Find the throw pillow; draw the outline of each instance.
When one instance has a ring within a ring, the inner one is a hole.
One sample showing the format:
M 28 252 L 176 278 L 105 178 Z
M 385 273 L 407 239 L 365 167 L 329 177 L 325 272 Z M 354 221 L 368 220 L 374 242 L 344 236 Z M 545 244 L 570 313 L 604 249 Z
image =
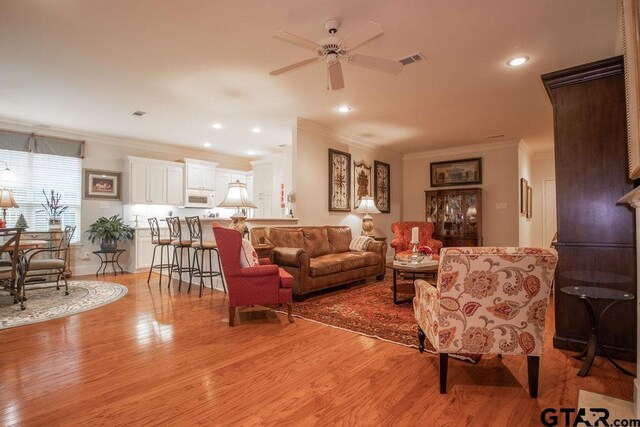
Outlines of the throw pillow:
M 370 242 L 374 240 L 374 239 L 368 236 L 357 236 L 352 239 L 349 245 L 349 249 L 353 251 L 366 251 Z
M 242 239 L 242 246 L 240 256 L 240 263 L 242 268 L 249 267 L 258 266 L 259 262 L 257 254 L 253 246 L 250 241 L 246 239 Z

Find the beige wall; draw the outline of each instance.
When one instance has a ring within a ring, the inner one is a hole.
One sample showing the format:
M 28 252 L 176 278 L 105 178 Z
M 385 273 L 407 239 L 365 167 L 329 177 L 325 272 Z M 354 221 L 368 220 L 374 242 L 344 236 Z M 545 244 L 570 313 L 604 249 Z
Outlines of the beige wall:
M 543 200 L 544 180 L 555 180 L 555 161 L 553 152 L 547 152 L 545 153 L 537 153 L 532 156 L 532 174 L 531 185 L 533 189 L 533 216 L 531 222 L 531 242 L 533 246 L 544 247 L 548 247 L 551 241 L 544 241 L 543 232 L 544 208 Z
M 363 161 L 372 166 L 374 160 L 382 161 L 391 164 L 391 214 L 372 214 L 375 228 L 373 232 L 377 235 L 386 235 L 389 243 L 393 240 L 390 225 L 402 218 L 402 159 L 400 154 L 382 149 L 373 149 L 349 140 L 343 135 L 334 134 L 328 129 L 299 120 L 294 136 L 294 189 L 297 198 L 294 213 L 300 220 L 300 225 L 346 225 L 351 227 L 354 235 L 359 235 L 361 231 L 362 215 L 350 213 L 328 211 L 328 149 L 331 148 L 350 153 L 353 161 Z M 353 176 L 352 178 L 352 196 L 353 194 Z
M 455 149 L 438 150 L 404 156 L 403 169 L 403 220 L 425 220 L 425 200 L 424 191 L 430 189 L 429 168 L 430 162 L 479 157 L 483 159 L 482 185 L 483 211 L 482 227 L 483 233 L 483 246 L 517 246 L 519 242 L 519 180 L 518 141 L 513 141 L 475 146 L 459 147 Z M 506 208 L 497 209 L 497 204 L 506 205 Z

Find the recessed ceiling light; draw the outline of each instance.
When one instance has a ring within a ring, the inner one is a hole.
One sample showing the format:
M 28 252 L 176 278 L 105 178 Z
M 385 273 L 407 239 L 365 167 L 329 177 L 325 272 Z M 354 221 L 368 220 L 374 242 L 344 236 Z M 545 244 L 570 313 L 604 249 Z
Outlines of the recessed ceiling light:
M 213 123 L 212 126 L 213 128 L 218 130 L 223 128 L 223 125 L 221 123 L 217 122 Z
M 248 150 L 247 153 L 249 155 L 254 155 L 257 153 L 253 150 Z
M 252 130 L 252 132 L 258 134 L 256 133 L 261 133 L 262 131 L 262 129 L 258 127 L 253 127 Z
M 529 59 L 529 57 L 525 56 L 520 56 L 510 59 L 507 63 L 507 65 L 515 67 L 518 66 L 525 64 Z
M 352 109 L 353 108 L 347 105 L 341 105 L 336 108 L 336 110 L 340 113 L 341 113 L 345 114 L 351 111 Z
M 212 146 L 213 145 L 209 142 L 204 142 L 203 145 L 204 147 L 208 148 Z

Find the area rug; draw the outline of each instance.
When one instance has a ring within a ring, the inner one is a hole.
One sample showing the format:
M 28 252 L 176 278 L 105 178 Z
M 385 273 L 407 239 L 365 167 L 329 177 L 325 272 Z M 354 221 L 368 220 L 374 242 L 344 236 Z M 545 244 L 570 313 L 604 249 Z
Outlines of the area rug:
M 5 292 L 0 293 L 0 329 L 5 329 L 40 322 L 71 315 L 90 310 L 114 302 L 127 294 L 128 288 L 116 283 L 100 281 L 80 281 L 70 280 L 69 285 L 69 295 L 65 295 L 64 286 L 59 290 L 49 287 L 51 283 L 40 285 L 32 285 L 27 288 L 26 310 L 20 310 L 20 304 L 13 304 L 13 297 Z
M 406 282 L 398 286 L 398 301 L 410 300 L 397 305 L 393 303 L 392 279 L 379 282 L 371 283 L 345 290 L 332 292 L 327 294 L 311 298 L 306 301 L 293 304 L 292 314 L 296 317 L 317 322 L 329 326 L 409 347 L 418 348 L 417 326 L 413 313 L 413 306 L 411 300 L 413 292 L 413 286 L 411 282 Z M 451 356 L 463 360 L 476 363 L 480 360 L 479 356 L 466 357 L 452 354 Z M 425 340 L 425 351 L 436 354 L 435 350 L 427 340 Z M 280 313 L 285 313 L 281 310 L 276 311 Z

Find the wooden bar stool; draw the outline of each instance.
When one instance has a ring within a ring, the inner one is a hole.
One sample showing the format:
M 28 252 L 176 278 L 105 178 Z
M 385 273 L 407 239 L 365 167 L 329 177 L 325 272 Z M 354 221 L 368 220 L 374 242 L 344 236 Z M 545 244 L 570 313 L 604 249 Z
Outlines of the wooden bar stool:
M 178 272 L 179 276 L 179 292 L 181 289 L 182 281 L 182 273 L 189 272 L 189 282 L 190 282 L 195 268 L 192 267 L 189 249 L 191 248 L 191 240 L 182 240 L 181 225 L 179 217 L 166 217 L 170 238 L 170 243 L 174 249 L 172 261 L 170 266 L 169 283 L 169 288 L 173 273 Z M 187 252 L 187 260 L 188 266 L 184 268 L 183 261 L 183 253 L 186 248 Z
M 160 235 L 160 230 L 158 220 L 157 218 L 149 218 L 148 220 L 150 228 L 151 241 L 154 247 L 151 264 L 147 281 L 148 284 L 153 270 L 158 269 L 159 271 L 159 285 L 161 288 L 162 274 L 162 270 L 165 269 L 170 270 L 171 266 L 170 259 L 170 253 L 171 239 L 162 239 Z M 155 264 L 156 249 L 160 248 L 160 264 Z M 163 258 L 165 247 L 166 249 L 166 264 Z M 169 277 L 169 284 L 171 279 Z
M 189 231 L 191 240 L 191 246 L 194 250 L 192 266 L 194 266 L 193 275 L 200 278 L 200 286 L 199 297 L 202 297 L 202 290 L 204 286 L 204 277 L 210 278 L 211 286 L 213 290 L 213 277 L 221 276 L 224 291 L 226 294 L 226 285 L 220 262 L 219 252 L 215 241 L 203 241 L 201 223 L 199 217 L 195 216 L 193 217 L 185 217 Z M 212 252 L 216 252 L 218 266 L 218 270 L 213 270 Z M 205 252 L 208 256 L 209 262 L 209 270 L 205 270 Z M 190 293 L 191 283 L 189 283 L 189 291 Z M 200 260 L 198 260 L 198 254 L 200 254 Z

